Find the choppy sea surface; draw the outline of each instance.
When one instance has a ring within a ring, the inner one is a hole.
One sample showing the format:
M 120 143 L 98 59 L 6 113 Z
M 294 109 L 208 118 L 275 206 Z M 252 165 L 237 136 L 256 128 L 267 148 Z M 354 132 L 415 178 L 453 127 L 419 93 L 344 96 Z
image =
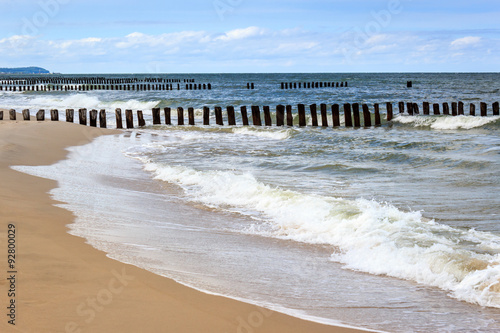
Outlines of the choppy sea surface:
M 201 290 L 251 302 L 310 320 L 394 332 L 500 332 L 500 117 L 491 115 L 491 104 L 499 100 L 500 74 L 216 74 L 146 75 L 150 77 L 191 78 L 198 83 L 212 83 L 213 90 L 45 92 L 0 92 L 0 108 L 30 109 L 33 114 L 40 109 L 106 109 L 113 128 L 114 108 L 144 110 L 148 126 L 97 139 L 89 145 L 71 148 L 70 158 L 52 166 L 15 168 L 22 171 L 59 181 L 59 187 L 50 193 L 78 216 L 70 231 L 116 259 L 136 265 Z M 422 103 L 465 102 L 467 115 L 469 103 L 488 102 L 489 117 L 401 115 L 379 127 L 353 129 L 312 127 L 242 127 L 239 115 L 236 126 L 202 126 L 202 107 L 233 105 L 238 112 L 240 106 L 288 105 L 307 104 L 380 103 L 385 118 L 385 102 L 400 101 Z M 195 108 L 196 126 L 152 126 L 151 111 L 152 107 Z M 348 88 L 280 89 L 280 82 L 328 82 L 349 81 Z M 245 89 L 248 82 L 255 83 L 255 90 Z M 413 81 L 413 89 L 406 88 L 406 81 Z

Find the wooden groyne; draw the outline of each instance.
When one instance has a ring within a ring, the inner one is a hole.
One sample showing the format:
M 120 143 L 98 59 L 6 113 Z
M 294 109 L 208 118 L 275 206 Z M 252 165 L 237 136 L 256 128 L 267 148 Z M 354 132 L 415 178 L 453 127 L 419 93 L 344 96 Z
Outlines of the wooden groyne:
M 281 82 L 281 88 L 282 90 L 293 89 L 308 89 L 325 88 L 344 87 L 348 87 L 348 82 Z
M 253 126 L 295 126 L 304 127 L 308 125 L 307 120 L 309 114 L 311 127 L 340 127 L 342 115 L 340 111 L 342 106 L 338 104 L 329 105 L 325 104 L 319 104 L 319 115 L 317 104 L 311 104 L 307 106 L 303 104 L 298 104 L 294 115 L 292 105 L 276 105 L 274 117 L 269 106 L 262 106 L 263 115 L 260 106 L 251 105 L 251 117 Z M 380 111 L 380 105 L 376 103 L 372 105 L 355 103 L 346 103 L 342 105 L 345 128 L 354 128 L 378 126 L 382 126 L 382 119 Z M 227 106 L 225 113 L 221 107 L 215 106 L 212 112 L 209 107 L 203 107 L 202 123 L 196 124 L 195 120 L 195 109 L 191 107 L 187 108 L 187 124 L 209 126 L 212 113 L 214 115 L 216 125 L 221 126 L 225 125 L 234 126 L 241 125 L 246 126 L 250 125 L 247 106 L 241 106 L 239 111 L 241 116 L 241 124 L 237 124 L 236 117 L 236 111 L 234 106 Z M 82 107 L 78 112 L 78 123 L 86 126 L 89 119 L 89 126 L 107 128 L 107 114 L 105 109 L 98 110 L 94 109 L 89 111 Z M 432 115 L 442 115 L 457 116 L 466 114 L 464 102 L 452 102 L 450 111 L 450 104 L 446 102 L 442 104 L 442 113 L 439 103 L 432 104 Z M 162 108 L 153 108 L 151 114 L 154 125 L 174 125 L 171 107 L 164 107 L 162 116 Z M 420 115 L 420 105 L 412 102 L 398 102 L 399 114 Z M 486 117 L 489 113 L 494 116 L 500 116 L 499 102 L 492 103 L 490 112 L 487 103 L 480 102 L 480 116 Z M 134 128 L 134 110 L 126 109 L 125 114 L 125 125 L 127 129 Z M 177 125 L 181 126 L 185 125 L 185 111 L 184 107 L 177 107 Z M 390 122 L 394 117 L 394 106 L 392 102 L 385 103 L 386 111 L 386 121 Z M 115 109 L 116 128 L 123 129 L 122 109 Z M 137 124 L 140 128 L 146 125 L 143 110 L 136 111 Z M 431 115 L 430 102 L 422 102 L 422 115 Z M 66 122 L 74 122 L 75 109 L 66 109 Z M 55 109 L 50 109 L 50 117 L 52 121 L 59 121 L 59 111 Z M 36 114 L 36 121 L 45 121 L 45 110 L 41 109 Z M 476 116 L 476 104 L 470 103 L 468 115 Z M 30 111 L 26 108 L 22 112 L 23 120 L 30 120 Z M 8 111 L 10 120 L 16 120 L 16 110 L 12 109 Z M 0 110 L 0 120 L 3 120 L 4 112 Z M 298 117 L 298 123 L 294 120 Z

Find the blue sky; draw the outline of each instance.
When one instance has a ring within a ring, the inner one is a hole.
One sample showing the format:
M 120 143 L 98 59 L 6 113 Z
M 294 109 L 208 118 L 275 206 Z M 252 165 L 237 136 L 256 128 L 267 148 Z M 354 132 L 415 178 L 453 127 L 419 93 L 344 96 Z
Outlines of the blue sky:
M 2 28 L 0 32 L 0 67 L 10 67 L 34 65 L 44 67 L 54 72 L 71 73 L 175 73 L 198 72 L 472 72 L 500 72 L 500 0 L 453 1 L 405 0 L 271 0 L 267 1 L 255 0 L 114 1 L 92 0 L 0 0 Z

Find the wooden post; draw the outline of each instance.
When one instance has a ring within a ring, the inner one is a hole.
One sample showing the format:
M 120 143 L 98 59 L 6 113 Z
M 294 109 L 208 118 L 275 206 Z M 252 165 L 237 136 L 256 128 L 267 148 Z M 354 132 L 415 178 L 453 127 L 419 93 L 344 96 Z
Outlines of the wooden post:
M 310 107 L 310 112 L 312 120 L 312 125 L 313 127 L 317 127 L 318 126 L 317 111 L 317 105 L 315 104 L 311 104 Z
M 414 114 L 413 109 L 413 103 L 409 102 L 407 102 L 407 111 L 409 115 L 413 115 Z
M 0 111 L 0 120 L 3 120 L 3 111 Z M 0 90 L 1 90 L 1 89 L 0 88 Z
M 115 111 L 116 123 L 116 127 L 117 129 L 121 129 L 123 128 L 122 117 L 122 113 L 120 108 L 116 108 Z
M 458 115 L 464 115 L 464 103 L 460 101 L 458 103 Z
M 371 119 L 371 115 L 369 111 L 368 105 L 367 104 L 363 104 L 362 106 L 363 112 L 364 123 L 364 127 L 371 127 L 372 125 Z
M 404 102 L 399 102 L 398 104 L 399 112 L 400 114 L 404 113 Z
M 386 103 L 387 115 L 387 121 L 391 121 L 393 118 L 393 107 L 392 103 L 388 102 Z
M 418 115 L 419 113 L 419 107 L 417 103 L 413 103 L 413 113 Z
M 89 121 L 89 125 L 92 127 L 97 127 L 97 114 L 98 114 L 97 110 L 94 109 L 90 111 Z
M 125 110 L 126 123 L 126 127 L 127 129 L 131 129 L 134 128 L 133 119 L 133 111 L 129 109 Z
M 203 109 L 203 125 L 208 126 L 210 123 L 210 111 L 209 107 L 206 107 L 206 105 Z
M 305 108 L 304 104 L 298 104 L 298 108 L 299 122 L 299 126 L 302 127 L 306 126 L 306 121 Z
M 339 127 L 340 125 L 340 106 L 337 104 L 333 104 L 332 107 L 332 115 L 333 127 Z
M 52 109 L 51 112 L 51 121 L 57 121 L 59 120 L 59 116 L 58 111 L 57 109 Z
M 452 102 L 452 116 L 457 116 L 458 114 L 458 106 L 456 102 Z
M 375 122 L 375 126 L 381 126 L 381 117 L 380 115 L 379 104 L 377 103 L 374 104 Z
M 328 127 L 328 121 L 327 110 L 327 106 L 326 104 L 322 104 L 320 105 L 320 109 L 322 120 L 322 127 Z
M 137 112 L 138 122 L 138 126 L 141 127 L 142 127 L 146 125 L 145 121 L 143 117 L 143 112 L 142 110 L 138 110 Z
M 283 105 L 277 105 L 276 108 L 276 118 L 277 126 L 284 126 L 284 122 L 285 106 Z
M 352 106 L 353 114 L 354 123 L 354 127 L 361 127 L 360 122 L 360 114 L 359 105 L 358 103 L 354 103 Z
M 423 102 L 423 114 L 425 115 L 429 115 L 430 113 L 430 106 L 429 102 Z
M 407 88 L 412 88 L 412 81 L 407 81 Z
M 26 121 L 30 121 L 30 116 L 29 109 L 24 109 L 22 112 L 24 120 Z
M 215 109 L 216 124 L 221 126 L 224 125 L 223 123 L 222 108 L 216 106 Z
M 79 109 L 79 121 L 80 125 L 87 125 L 87 109 L 83 108 L 81 109 Z
M 44 121 L 45 117 L 45 110 L 41 109 L 37 112 L 36 117 L 38 122 L 39 121 Z
M 493 115 L 496 116 L 500 115 L 499 104 L 499 102 L 495 102 L 495 104 L 494 102 L 492 106 L 493 108 Z
M 443 102 L 443 113 L 444 115 L 448 115 L 450 114 L 449 109 L 449 105 L 446 101 L 444 104 Z
M 169 107 L 165 107 L 164 110 L 165 124 L 167 125 L 171 125 L 171 108 Z
M 487 115 L 487 104 L 483 102 L 480 103 L 481 115 L 482 117 L 486 117 Z
M 439 109 L 440 105 L 438 103 L 434 103 L 433 106 L 433 114 L 436 115 L 440 115 L 440 111 Z
M 227 106 L 228 121 L 228 125 L 233 126 L 237 125 L 236 124 L 235 111 L 233 106 Z
M 258 106 L 251 106 L 253 122 L 254 127 L 255 126 L 262 126 L 260 112 L 260 107 Z
M 271 117 L 270 110 L 269 106 L 264 106 L 263 108 L 264 114 L 265 126 L 272 126 L 272 121 Z
M 290 105 L 286 105 L 286 112 L 287 126 L 293 127 L 293 121 L 292 106 Z
M 242 120 L 243 126 L 248 126 L 249 124 L 247 110 L 246 106 L 241 106 L 240 108 Z
M 182 107 L 178 107 L 177 109 L 178 119 L 178 125 L 184 125 L 184 109 Z
M 11 109 L 9 110 L 10 120 L 16 120 L 16 113 L 15 109 Z
M 66 109 L 66 122 L 68 122 L 73 123 L 74 119 L 74 109 Z
M 475 104 L 471 103 L 470 104 L 470 116 L 474 116 L 476 115 L 475 110 Z
M 99 120 L 100 128 L 107 128 L 106 111 L 103 109 L 101 109 L 99 115 Z
M 160 109 L 161 108 L 154 108 L 152 109 L 153 125 L 161 124 Z
M 195 120 L 194 109 L 193 107 L 189 107 L 188 110 L 188 119 L 189 125 L 194 126 L 195 124 Z
M 351 108 L 351 104 L 347 103 L 345 104 L 344 105 L 344 111 L 345 123 L 345 127 L 351 127 L 353 126 L 352 121 Z

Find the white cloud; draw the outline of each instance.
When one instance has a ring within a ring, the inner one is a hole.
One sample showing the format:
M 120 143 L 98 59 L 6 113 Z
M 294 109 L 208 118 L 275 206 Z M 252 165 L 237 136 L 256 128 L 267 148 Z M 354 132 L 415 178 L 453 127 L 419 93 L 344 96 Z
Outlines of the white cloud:
M 265 30 L 258 27 L 253 26 L 246 28 L 242 29 L 238 29 L 232 30 L 219 37 L 218 36 L 215 40 L 229 41 L 243 39 L 256 36 L 263 35 L 264 35 L 265 31 Z
M 454 40 L 451 42 L 451 46 L 460 48 L 465 47 L 472 46 L 480 43 L 481 41 L 481 37 L 467 36 L 469 37 L 465 37 Z

